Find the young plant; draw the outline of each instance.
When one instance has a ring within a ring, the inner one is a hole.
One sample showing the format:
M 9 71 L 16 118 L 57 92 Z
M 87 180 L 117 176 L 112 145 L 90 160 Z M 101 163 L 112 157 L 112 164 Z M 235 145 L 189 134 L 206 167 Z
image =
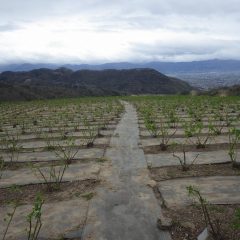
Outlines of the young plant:
M 24 134 L 26 133 L 27 125 L 26 127 L 27 123 L 26 125 L 26 120 L 25 119 L 21 119 L 20 125 L 21 129 L 21 133 Z
M 229 147 L 228 154 L 231 160 L 232 164 L 233 167 L 240 168 L 240 164 L 237 161 L 237 146 L 240 140 L 240 129 L 234 128 L 230 128 L 229 131 Z
M 42 207 L 44 202 L 41 196 L 42 195 L 37 195 L 37 197 L 36 197 L 32 211 L 28 214 L 27 219 L 28 225 L 27 232 L 28 240 L 37 240 L 38 236 L 42 226 L 42 218 L 41 220 L 42 214 Z
M 90 121 L 88 121 L 85 117 L 84 119 L 84 123 L 85 129 L 83 130 L 84 138 L 85 136 L 84 140 L 85 140 L 84 144 L 89 148 L 94 146 L 94 142 L 97 137 L 98 133 L 98 129 L 97 126 L 92 125 L 91 126 Z
M 209 208 L 209 204 L 206 200 L 202 195 L 198 189 L 193 186 L 188 186 L 187 189 L 189 196 L 195 198 L 200 205 L 204 219 L 207 228 L 208 227 L 209 227 L 210 233 L 213 239 L 216 240 L 224 240 L 224 237 L 222 232 L 221 231 L 221 227 L 219 221 L 219 220 L 213 218 L 210 213 Z
M 14 135 L 9 135 L 11 134 L 7 133 L 6 138 L 3 139 L 3 145 L 5 149 L 6 150 L 7 150 L 10 160 L 11 163 L 18 160 L 19 154 L 22 148 L 22 144 L 21 146 L 19 139 L 19 135 L 18 134 Z
M 144 122 L 145 126 L 148 131 L 152 137 L 156 138 L 158 136 L 159 132 L 157 125 L 153 118 L 151 118 L 148 114 L 146 117 L 145 115 Z
M 15 199 L 15 200 L 10 202 L 9 205 L 12 206 L 12 211 L 7 213 L 7 215 L 4 219 L 4 222 L 6 222 L 6 227 L 3 233 L 3 237 L 2 240 L 5 240 L 11 224 L 17 209 L 20 204 L 19 203 L 19 199 Z M 11 191 L 20 191 L 19 187 L 15 186 L 12 186 L 11 189 Z
M 64 124 L 59 127 L 60 134 L 60 138 L 63 140 L 67 139 L 68 131 L 67 132 L 67 127 L 66 123 L 62 123 Z
M 0 120 L 0 133 L 3 133 L 4 131 L 3 122 L 1 118 Z
M 79 131 L 81 123 L 81 118 L 79 117 L 75 117 L 75 118 L 72 124 L 73 124 L 73 128 L 75 132 Z
M 221 135 L 223 129 L 225 125 L 224 121 L 223 120 L 222 116 L 220 112 L 214 112 L 213 119 L 209 121 L 211 122 L 209 124 L 211 132 L 215 135 Z
M 197 149 L 204 148 L 205 148 L 208 141 L 210 137 L 210 131 L 208 127 L 208 131 L 205 135 L 205 133 L 203 133 L 204 126 L 202 122 L 195 122 L 192 126 L 191 131 L 192 131 L 190 135 L 188 132 L 185 132 L 186 136 L 189 140 L 191 142 L 195 145 Z M 191 138 L 192 137 L 194 138 Z
M 176 113 L 175 109 L 171 109 L 168 111 L 166 111 L 166 117 L 169 121 L 171 129 L 172 128 L 177 128 L 178 122 L 179 122 L 179 118 Z
M 74 138 L 72 137 L 68 137 L 61 146 L 59 143 L 58 146 L 54 151 L 57 157 L 61 159 L 59 160 L 66 162 L 67 164 L 71 164 L 72 161 L 76 155 L 79 151 L 79 149 L 80 148 L 76 147 Z
M 5 240 L 9 229 L 11 223 L 16 212 L 17 208 L 20 205 L 16 202 L 11 203 L 13 204 L 13 208 L 12 212 L 7 213 L 7 217 L 4 218 L 4 222 L 8 223 L 7 224 L 6 227 L 4 231 L 2 240 Z
M 238 229 L 240 229 L 240 208 L 238 208 L 235 213 L 235 216 L 233 222 L 233 228 L 237 230 Z
M 192 121 L 183 121 L 182 123 L 182 127 L 184 130 L 184 135 L 188 138 L 193 137 L 195 131 L 195 127 Z
M 160 147 L 162 151 L 166 151 L 168 147 L 168 144 L 170 140 L 175 134 L 177 130 L 177 129 L 172 130 L 169 124 L 169 123 L 164 124 L 161 120 L 160 124 L 159 133 L 159 137 L 161 142 L 160 143 Z
M 186 151 L 184 145 L 181 146 L 182 152 L 182 156 L 176 155 L 173 151 L 173 157 L 177 158 L 181 166 L 182 171 L 188 171 L 195 162 L 197 159 L 199 155 L 198 153 L 193 160 L 189 163 L 188 163 L 186 155 Z
M 77 151 L 73 152 L 71 150 L 73 149 L 68 149 L 67 147 L 63 147 L 59 145 L 56 151 L 55 152 L 56 156 L 60 157 L 60 163 L 61 164 L 57 165 L 52 161 L 50 166 L 45 168 L 42 168 L 38 166 L 34 166 L 33 164 L 29 164 L 30 167 L 34 174 L 39 178 L 39 177 L 43 180 L 46 185 L 49 192 L 60 189 L 60 186 L 63 180 L 63 177 L 69 165 L 69 164 L 77 153 Z
M 40 178 L 43 180 L 47 187 L 47 190 L 50 192 L 57 190 L 59 190 L 66 170 L 68 167 L 68 163 L 65 161 L 61 161 L 60 165 L 55 165 L 52 161 L 50 167 L 45 168 L 35 167 L 31 167 L 31 168 L 38 178 L 40 175 Z
M 55 137 L 52 132 L 47 133 L 45 132 L 42 133 L 44 140 L 45 141 L 47 146 L 46 145 L 46 150 L 51 151 L 56 149 L 56 141 Z
M 104 115 L 104 111 L 101 109 L 95 112 L 96 116 L 99 119 L 96 121 L 97 129 L 97 135 L 98 137 L 102 137 L 102 135 L 100 131 L 102 130 L 106 130 L 107 129 L 106 127 L 108 122 L 108 118 Z
M 223 127 L 224 126 L 217 126 L 211 123 L 209 123 L 209 129 L 212 134 L 216 136 L 217 136 L 221 135 Z
M 37 138 L 41 138 L 42 136 L 41 129 L 42 131 L 41 125 L 39 124 L 35 125 L 32 125 L 31 130 L 32 134 L 33 132 L 36 137 Z
M 0 180 L 2 177 L 5 166 L 5 163 L 3 158 L 4 157 L 0 156 Z
M 229 127 L 233 125 L 234 121 L 236 121 L 236 116 L 232 116 L 228 111 L 228 107 L 224 108 L 222 115 L 223 120 L 225 123 L 227 127 Z

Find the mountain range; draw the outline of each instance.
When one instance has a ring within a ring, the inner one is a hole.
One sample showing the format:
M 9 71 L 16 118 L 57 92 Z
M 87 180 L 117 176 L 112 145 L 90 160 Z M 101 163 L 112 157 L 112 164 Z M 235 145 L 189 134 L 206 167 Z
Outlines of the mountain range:
M 184 62 L 158 62 L 136 63 L 125 62 L 109 63 L 95 65 L 93 64 L 48 64 L 44 63 L 34 64 L 25 63 L 0 65 L 0 72 L 7 71 L 29 71 L 35 69 L 43 68 L 56 69 L 60 67 L 64 67 L 70 69 L 74 71 L 86 69 L 91 70 L 96 70 L 115 69 L 119 70 L 124 69 L 147 68 L 151 68 L 165 74 L 188 73 L 195 73 L 218 72 L 227 72 L 240 71 L 240 60 L 220 60 L 217 59 L 213 60 L 200 61 Z
M 40 99 L 66 97 L 89 96 L 125 95 L 138 94 L 166 94 L 187 93 L 193 89 L 189 84 L 176 78 L 169 77 L 153 69 L 143 68 L 145 69 L 105 70 L 82 70 L 74 71 L 64 67 L 55 70 L 45 68 L 37 69 L 29 71 L 21 72 L 6 71 L 0 74 L 0 100 L 23 100 Z

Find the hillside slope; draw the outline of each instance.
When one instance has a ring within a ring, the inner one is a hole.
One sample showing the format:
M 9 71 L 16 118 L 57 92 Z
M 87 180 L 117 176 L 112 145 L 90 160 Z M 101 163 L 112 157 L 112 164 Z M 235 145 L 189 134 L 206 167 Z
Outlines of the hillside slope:
M 175 78 L 170 78 L 152 69 L 111 70 L 96 71 L 88 70 L 83 70 L 75 71 L 65 68 L 61 68 L 54 70 L 44 68 L 25 72 L 4 72 L 0 74 L 0 100 L 16 100 L 53 98 L 62 97 L 91 96 L 116 95 L 143 94 L 172 94 L 189 92 L 193 88 L 187 83 Z

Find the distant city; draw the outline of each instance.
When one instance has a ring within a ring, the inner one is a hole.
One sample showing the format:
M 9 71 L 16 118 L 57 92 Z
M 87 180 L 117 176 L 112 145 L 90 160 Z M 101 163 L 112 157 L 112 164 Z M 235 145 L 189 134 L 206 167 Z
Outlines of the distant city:
M 216 72 L 196 73 L 187 73 L 169 74 L 167 75 L 174 77 L 184 80 L 191 84 L 192 86 L 205 90 L 227 86 L 240 85 L 240 71 L 236 71 L 232 72 Z

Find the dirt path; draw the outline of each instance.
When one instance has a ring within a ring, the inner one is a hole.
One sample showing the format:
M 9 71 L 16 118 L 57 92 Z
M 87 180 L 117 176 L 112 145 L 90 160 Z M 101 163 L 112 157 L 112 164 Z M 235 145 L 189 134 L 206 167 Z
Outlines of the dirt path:
M 157 219 L 161 213 L 161 209 L 158 202 L 153 193 L 153 190 L 147 185 L 150 180 L 148 175 L 147 164 L 142 149 L 138 148 L 139 137 L 139 133 L 137 121 L 137 114 L 135 108 L 128 103 L 124 102 L 125 108 L 125 112 L 111 140 L 110 146 L 107 150 L 105 156 L 108 160 L 109 166 L 102 169 L 100 178 L 103 182 L 103 186 L 98 189 L 96 195 L 91 202 L 89 208 L 87 222 L 83 234 L 83 239 L 87 240 L 91 239 L 96 240 L 140 240 L 171 239 L 169 233 L 161 231 L 157 228 Z

